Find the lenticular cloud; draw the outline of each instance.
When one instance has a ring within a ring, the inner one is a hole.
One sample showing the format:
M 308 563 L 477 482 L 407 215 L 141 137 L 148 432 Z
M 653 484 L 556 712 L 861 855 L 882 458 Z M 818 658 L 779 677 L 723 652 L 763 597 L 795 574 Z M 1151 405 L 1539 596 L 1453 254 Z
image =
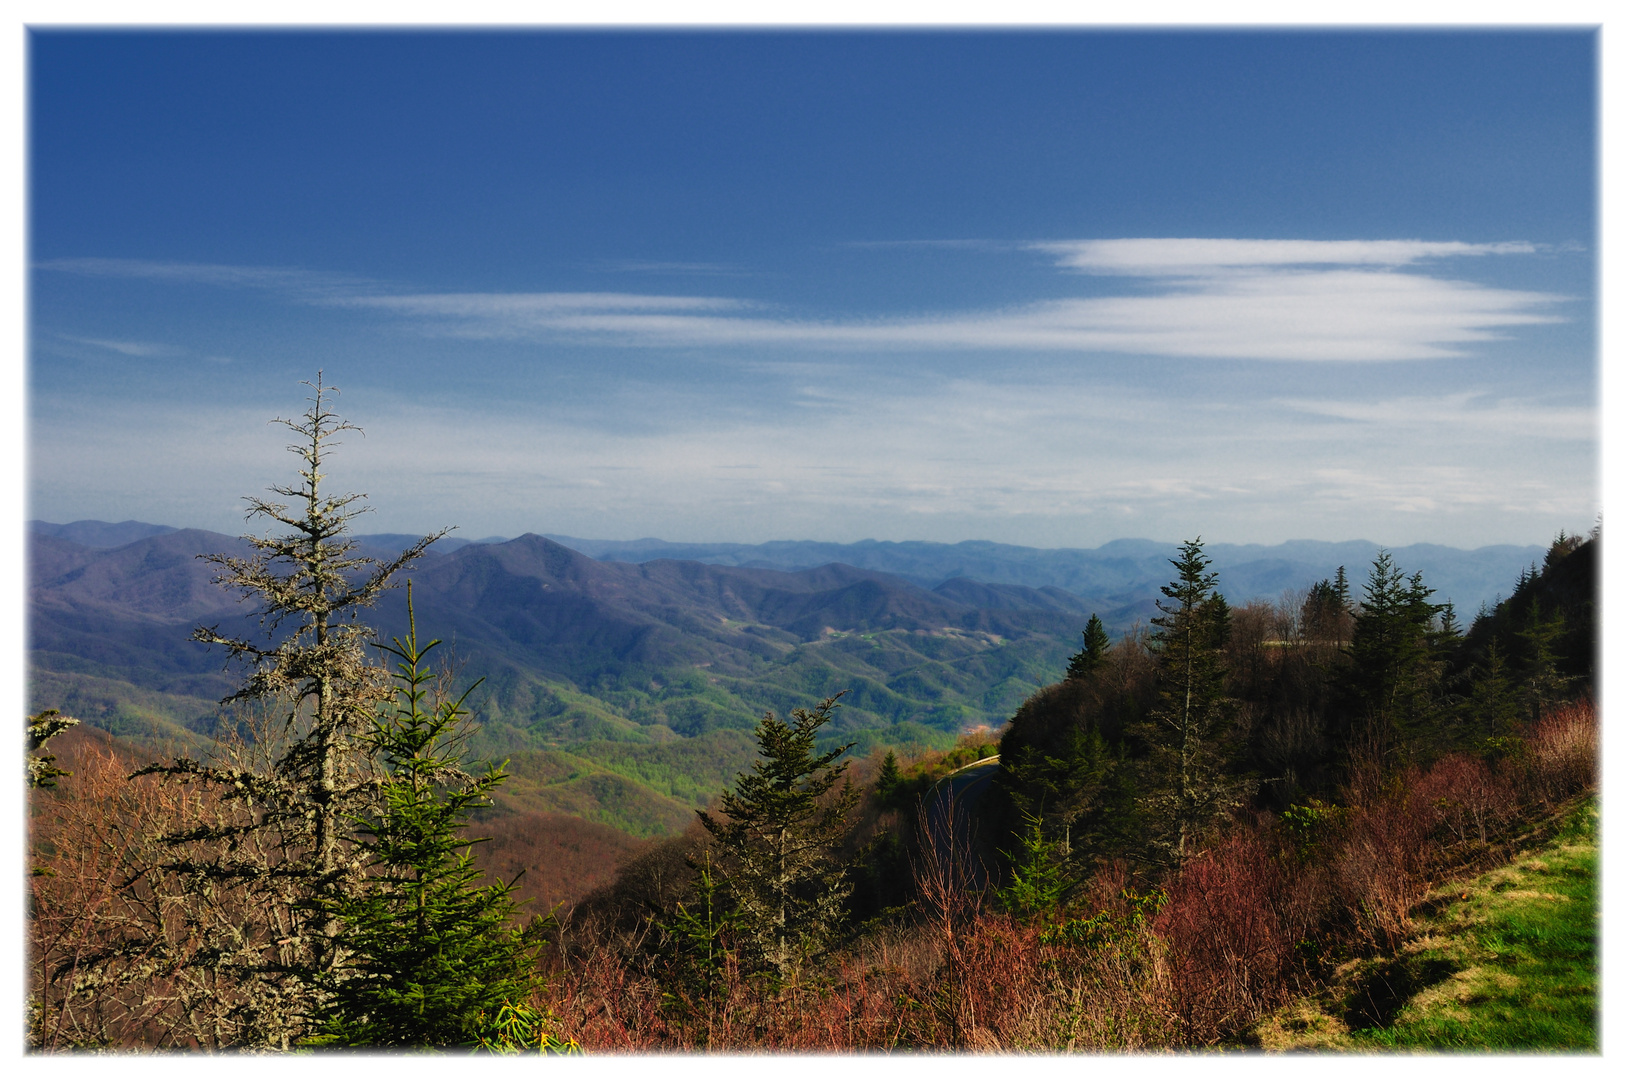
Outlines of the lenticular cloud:
M 1473 344 L 1494 340 L 1513 327 L 1560 321 L 1551 311 L 1561 296 L 1493 287 L 1423 271 L 1417 264 L 1434 260 L 1532 253 L 1534 245 L 1400 240 L 1327 241 L 1147 238 L 1051 242 L 1027 246 L 1051 257 L 1062 270 L 1136 280 L 1124 295 L 1092 295 L 979 311 L 943 312 L 921 317 L 853 321 L 776 317 L 742 303 L 705 297 L 623 297 L 613 305 L 592 294 L 523 295 L 387 298 L 360 302 L 436 320 L 440 332 L 469 336 L 568 337 L 631 346 L 762 346 L 847 350 L 985 350 L 1287 361 L 1419 361 L 1461 355 Z
M 422 333 L 473 338 L 558 339 L 622 347 L 771 347 L 822 350 L 984 350 L 1311 362 L 1414 361 L 1463 355 L 1472 345 L 1498 339 L 1512 328 L 1563 321 L 1552 309 L 1566 298 L 1547 293 L 1494 287 L 1439 272 L 1436 262 L 1488 257 L 1535 253 L 1535 244 L 1406 240 L 1289 240 L 1126 238 L 1035 242 L 1023 246 L 1052 258 L 1058 269 L 1094 279 L 1081 296 L 987 309 L 861 320 L 777 313 L 737 298 L 613 293 L 409 293 L 286 270 L 123 263 L 116 260 L 59 261 L 41 268 L 83 273 L 135 273 L 284 291 L 299 301 L 369 309 L 407 321 Z M 1125 279 L 1117 294 L 1103 279 Z
M 1524 242 L 1476 244 L 1454 241 L 1388 240 L 1263 240 L 1200 238 L 1131 238 L 1119 239 L 1039 242 L 1027 246 L 1053 255 L 1062 267 L 1100 274 L 1169 276 L 1211 274 L 1251 267 L 1332 266 L 1401 266 L 1432 258 L 1535 253 L 1536 246 Z

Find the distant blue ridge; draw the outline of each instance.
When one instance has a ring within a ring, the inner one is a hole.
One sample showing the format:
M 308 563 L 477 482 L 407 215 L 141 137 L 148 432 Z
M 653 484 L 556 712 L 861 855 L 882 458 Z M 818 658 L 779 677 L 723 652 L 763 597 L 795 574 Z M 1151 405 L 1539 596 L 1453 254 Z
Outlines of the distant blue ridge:
M 757 544 L 668 542 L 654 537 L 619 542 L 543 533 L 549 539 L 597 560 L 639 564 L 667 558 L 725 566 L 797 571 L 838 564 L 896 575 L 924 588 L 969 596 L 960 582 L 1038 590 L 1058 590 L 1073 597 L 1128 599 L 1153 595 L 1170 577 L 1169 559 L 1177 553 L 1178 545 L 1139 538 L 1121 538 L 1094 548 L 1036 548 L 979 540 L 956 543 L 864 540 L 848 544 L 813 541 L 773 541 Z M 1380 545 L 1368 540 L 1338 541 L 1292 540 L 1274 545 L 1211 543 L 1204 548 L 1220 578 L 1220 589 L 1233 604 L 1259 599 L 1278 600 L 1285 591 L 1303 589 L 1344 567 L 1357 600 Z M 1416 544 L 1387 549 L 1405 573 L 1420 572 L 1438 601 L 1452 601 L 1464 625 L 1481 607 L 1509 594 L 1520 572 L 1544 559 L 1545 547 L 1506 545 L 1461 549 L 1432 544 Z M 113 548 L 177 530 L 173 527 L 133 521 L 112 523 L 90 520 L 61 524 L 30 520 L 29 530 L 96 548 Z M 422 534 L 358 534 L 360 544 L 381 552 L 399 551 Z M 430 550 L 445 555 L 475 544 L 506 544 L 510 538 L 494 536 L 471 540 L 448 535 Z M 1036 606 L 1064 610 L 1073 606 L 1065 596 L 1054 596 Z M 982 594 L 984 603 L 998 603 L 992 595 Z M 1019 602 L 1013 593 L 1003 603 Z

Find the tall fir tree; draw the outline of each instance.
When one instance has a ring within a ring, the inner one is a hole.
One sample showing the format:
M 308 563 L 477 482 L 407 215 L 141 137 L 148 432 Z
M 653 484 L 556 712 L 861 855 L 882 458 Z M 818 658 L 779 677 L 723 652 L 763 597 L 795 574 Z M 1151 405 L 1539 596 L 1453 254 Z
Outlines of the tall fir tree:
M 1092 855 L 1104 835 L 1121 824 L 1113 818 L 1111 799 L 1120 761 L 1096 727 L 1076 723 L 1046 746 L 1023 744 L 1008 754 L 1002 751 L 999 785 L 1022 821 L 1021 828 L 1038 828 L 1046 842 L 1056 844 L 1064 857 L 1071 858 L 1077 848 L 1083 855 Z M 1028 842 L 1018 834 L 1018 842 L 1024 846 Z
M 717 1017 L 727 998 L 730 969 L 738 963 L 736 937 L 741 918 L 713 869 L 710 850 L 697 857 L 689 856 L 690 866 L 697 872 L 696 901 L 692 906 L 679 902 L 671 920 L 655 923 L 661 935 L 659 980 L 662 986 L 662 1011 L 675 1027 L 689 1031 L 701 1046 L 710 1046 Z
M 1305 643 L 1318 646 L 1343 647 L 1348 641 L 1351 629 L 1351 613 L 1349 591 L 1344 566 L 1339 566 L 1335 579 L 1324 579 L 1311 586 L 1300 610 L 1299 626 L 1300 638 Z
M 1083 648 L 1070 658 L 1065 678 L 1072 679 L 1088 678 L 1105 665 L 1111 643 L 1104 626 L 1097 614 L 1092 613 L 1083 632 Z
M 1178 862 L 1192 856 L 1197 833 L 1240 803 L 1247 790 L 1245 782 L 1229 775 L 1228 766 L 1236 739 L 1234 702 L 1226 696 L 1223 651 L 1229 632 L 1229 607 L 1217 590 L 1217 575 L 1207 570 L 1212 561 L 1203 554 L 1200 537 L 1182 545 L 1180 557 L 1171 561 L 1179 576 L 1160 590 L 1166 599 L 1157 602 L 1161 614 L 1153 619 L 1151 645 L 1158 664 L 1157 704 L 1140 730 L 1148 748 L 1149 781 L 1143 802 L 1153 829 L 1152 844 Z
M 1341 678 L 1341 689 L 1352 723 L 1352 744 L 1387 759 L 1410 759 L 1427 741 L 1441 719 L 1438 698 L 1443 663 L 1437 618 L 1444 606 L 1430 602 L 1433 590 L 1424 586 L 1420 572 L 1407 577 L 1394 563 L 1388 551 L 1380 551 L 1372 566 L 1360 608 L 1356 615 L 1346 665 Z
M 889 749 L 880 767 L 873 787 L 882 804 L 890 807 L 894 802 L 901 787 L 903 779 L 895 751 Z
M 517 907 L 510 883 L 482 884 L 470 850 L 476 842 L 463 836 L 471 812 L 490 805 L 490 795 L 508 776 L 493 766 L 477 777 L 464 771 L 462 760 L 470 725 L 464 704 L 474 685 L 455 699 L 432 700 L 438 677 L 424 662 L 440 640 L 419 644 L 409 584 L 407 637 L 382 648 L 395 659 L 394 700 L 381 711 L 364 741 L 385 767 L 378 810 L 358 816 L 357 850 L 368 860 L 367 875 L 354 890 L 318 899 L 323 912 L 337 921 L 346 950 L 340 964 L 322 974 L 323 999 L 307 1044 L 332 1047 L 478 1047 L 501 1041 L 494 1030 L 505 1009 L 526 1008 L 539 984 L 536 962 L 540 921 L 523 931 L 514 925 Z
M 1511 736 L 1519 713 L 1519 702 L 1506 658 L 1501 651 L 1499 641 L 1493 637 L 1486 648 L 1482 660 L 1471 669 L 1468 695 L 1465 705 L 1472 728 L 1486 739 L 1493 742 Z
M 1559 672 L 1559 644 L 1567 628 L 1561 612 L 1544 610 L 1539 598 L 1532 598 L 1523 625 L 1517 632 L 1524 658 L 1521 681 L 1527 716 L 1532 722 L 1538 722 L 1549 705 L 1562 698 L 1569 682 Z
M 760 759 L 721 799 L 722 819 L 696 812 L 718 847 L 725 884 L 740 915 L 740 934 L 757 965 L 770 971 L 782 983 L 792 982 L 802 961 L 821 954 L 844 915 L 844 902 L 852 889 L 845 870 L 833 856 L 847 831 L 847 815 L 860 797 L 849 781 L 835 792 L 849 765 L 837 762 L 852 744 L 814 754 L 817 732 L 831 720 L 839 695 L 820 702 L 814 709 L 793 709 L 790 724 L 767 712 L 755 729 Z

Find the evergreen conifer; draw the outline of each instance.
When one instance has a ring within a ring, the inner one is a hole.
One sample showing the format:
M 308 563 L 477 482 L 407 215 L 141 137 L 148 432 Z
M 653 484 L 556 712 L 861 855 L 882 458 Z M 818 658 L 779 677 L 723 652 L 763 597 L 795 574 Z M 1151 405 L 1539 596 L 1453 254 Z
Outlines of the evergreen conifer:
M 1444 607 L 1428 600 L 1434 591 L 1423 585 L 1420 572 L 1406 578 L 1387 551 L 1380 551 L 1372 567 L 1361 606 L 1355 618 L 1347 665 L 1342 678 L 1342 691 L 1353 713 L 1353 735 L 1358 743 L 1384 756 L 1407 756 L 1434 728 L 1440 718 L 1436 698 L 1443 666 L 1436 619 Z
M 1482 661 L 1474 666 L 1468 696 L 1469 719 L 1492 741 L 1504 739 L 1511 735 L 1518 712 L 1518 706 L 1506 659 L 1500 651 L 1499 641 L 1493 637 L 1486 649 Z
M 1084 643 L 1082 649 L 1070 658 L 1066 678 L 1071 679 L 1087 678 L 1103 666 L 1111 643 L 1103 624 L 1097 615 L 1092 613 L 1083 632 Z
M 170 930 L 156 925 L 88 962 L 110 965 L 108 978 L 141 979 L 177 1001 L 170 1014 L 185 1038 L 214 1048 L 260 1046 L 287 1049 L 306 1034 L 306 1024 L 346 947 L 329 909 L 364 879 L 363 856 L 352 842 L 355 817 L 373 807 L 378 794 L 373 758 L 363 739 L 379 704 L 389 697 L 386 673 L 365 654 L 373 632 L 358 617 L 443 532 L 424 537 L 384 563 L 356 555 L 349 530 L 364 494 L 329 495 L 323 485 L 327 458 L 343 432 L 359 430 L 339 417 L 331 401 L 338 392 L 318 376 L 301 420 L 277 419 L 297 437 L 289 449 L 300 459 L 299 482 L 270 489 L 287 503 L 249 496 L 249 518 L 267 518 L 286 528 L 280 535 L 245 537 L 255 550 L 248 556 L 200 555 L 221 569 L 214 581 L 256 601 L 265 639 L 223 636 L 216 625 L 195 629 L 193 640 L 227 647 L 231 659 L 249 668 L 245 682 L 221 704 L 260 710 L 253 739 L 204 762 L 186 758 L 152 764 L 137 772 L 214 789 L 225 811 L 214 823 L 157 838 L 170 855 L 143 873 L 143 886 L 187 918 L 187 944 L 179 948 L 164 941 Z
M 895 752 L 889 749 L 881 765 L 874 786 L 876 793 L 883 805 L 890 806 L 894 800 L 902 782 L 902 776 Z
M 1247 786 L 1226 774 L 1235 734 L 1235 704 L 1226 696 L 1223 649 L 1229 633 L 1229 607 L 1216 589 L 1217 575 L 1207 570 L 1212 561 L 1203 554 L 1200 538 L 1182 544 L 1180 559 L 1171 560 L 1179 576 L 1160 590 L 1167 599 L 1159 601 L 1151 643 L 1158 662 L 1158 701 L 1140 731 L 1148 747 L 1149 784 L 1143 802 L 1153 829 L 1152 844 L 1182 862 L 1193 853 L 1194 834 L 1239 803 Z
M 358 817 L 358 848 L 371 862 L 357 888 L 320 900 L 325 913 L 339 922 L 345 953 L 341 963 L 323 977 L 324 1000 L 310 1045 L 364 1047 L 473 1047 L 496 1042 L 492 1029 L 506 1008 L 527 1007 L 538 982 L 535 957 L 540 921 L 523 932 L 513 924 L 516 907 L 509 883 L 482 884 L 463 830 L 472 811 L 490 804 L 490 794 L 507 776 L 494 766 L 474 777 L 462 768 L 463 747 L 469 732 L 465 702 L 473 687 L 456 699 L 430 700 L 437 676 L 425 667 L 425 658 L 440 642 L 419 643 L 409 587 L 407 636 L 382 648 L 396 659 L 394 702 L 380 713 L 365 741 L 385 766 L 379 810 Z
M 846 773 L 847 763 L 835 764 L 852 744 L 814 754 L 817 731 L 831 720 L 839 695 L 820 702 L 813 710 L 793 709 L 790 724 L 767 712 L 756 728 L 760 759 L 721 799 L 722 819 L 696 812 L 722 853 L 725 882 L 741 918 L 741 934 L 758 966 L 767 968 L 781 983 L 792 980 L 801 960 L 821 954 L 844 915 L 844 903 L 851 889 L 845 870 L 832 856 L 847 830 L 846 816 L 859 799 L 850 782 L 831 794 Z

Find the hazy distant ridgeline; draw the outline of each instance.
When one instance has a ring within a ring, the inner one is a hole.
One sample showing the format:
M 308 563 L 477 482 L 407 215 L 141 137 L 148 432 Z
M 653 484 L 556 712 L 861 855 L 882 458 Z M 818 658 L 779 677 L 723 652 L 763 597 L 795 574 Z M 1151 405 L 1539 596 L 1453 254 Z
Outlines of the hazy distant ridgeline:
M 1122 540 L 1093 550 L 1042 550 L 981 542 L 722 545 L 574 542 L 597 551 L 601 560 L 541 536 L 441 544 L 411 572 L 420 629 L 448 641 L 467 682 L 481 677 L 481 752 L 514 759 L 515 778 L 501 800 L 515 810 L 570 813 L 649 836 L 680 825 L 753 756 L 747 733 L 764 708 L 784 712 L 840 690 L 850 690 L 831 738 L 857 739 L 860 754 L 882 745 L 922 748 L 945 745 L 968 727 L 1001 725 L 1030 693 L 1060 677 L 1089 613 L 1098 611 L 1113 633 L 1149 619 L 1174 546 Z M 234 594 L 216 587 L 200 552 L 246 552 L 240 537 L 137 523 L 78 522 L 67 525 L 35 523 L 30 552 L 30 709 L 57 707 L 128 738 L 202 741 L 215 730 L 216 701 L 234 686 L 222 655 L 187 640 L 194 625 L 219 623 L 223 631 L 251 636 L 260 632 Z M 1222 589 L 1236 604 L 1306 586 L 1345 565 L 1358 585 L 1375 545 L 1296 543 L 1269 548 L 1213 546 Z M 1418 545 L 1395 553 L 1405 570 L 1421 569 L 1442 598 L 1505 595 L 1522 569 L 1543 557 L 1541 548 L 1485 548 L 1471 553 Z M 371 621 L 387 637 L 405 629 L 405 591 L 396 589 L 380 604 Z M 391 554 L 411 538 L 378 534 L 358 538 L 377 554 Z M 1479 605 L 1457 600 L 1464 623 Z
M 679 544 L 658 540 L 600 541 L 549 534 L 549 538 L 595 558 L 639 563 L 658 558 L 677 558 L 717 564 L 795 570 L 835 562 L 897 575 L 931 589 L 953 578 L 1064 591 L 1078 597 L 1154 596 L 1169 577 L 1169 560 L 1177 554 L 1177 544 L 1137 539 L 1114 540 L 1097 548 L 1040 549 L 978 540 L 958 543 L 863 541 L 847 545 L 809 541 L 778 541 L 761 544 Z M 1364 540 L 1337 542 L 1300 540 L 1270 546 L 1205 543 L 1204 549 L 1220 576 L 1220 589 L 1234 605 L 1258 598 L 1277 600 L 1284 589 L 1303 588 L 1345 566 L 1351 581 L 1360 584 L 1380 545 Z M 1519 572 L 1544 558 L 1546 546 L 1496 545 L 1467 550 L 1429 544 L 1417 544 L 1389 549 L 1397 565 L 1409 572 L 1421 571 L 1439 601 L 1452 600 L 1464 623 L 1481 607 L 1509 594 Z
M 543 533 L 549 539 L 597 560 L 640 564 L 659 559 L 677 559 L 717 565 L 791 571 L 812 569 L 833 563 L 895 575 L 930 590 L 960 577 L 983 585 L 1013 585 L 1046 592 L 1010 594 L 955 592 L 953 597 L 976 606 L 1100 612 L 1113 630 L 1109 609 L 1151 595 L 1168 579 L 1168 563 L 1178 545 L 1137 539 L 1119 539 L 1095 548 L 1040 549 L 979 540 L 950 544 L 920 541 L 861 541 L 850 545 L 812 541 L 775 541 L 761 544 L 677 543 L 650 538 L 630 541 L 605 541 Z M 1234 604 L 1257 598 L 1278 599 L 1283 589 L 1302 588 L 1345 565 L 1351 581 L 1359 583 L 1380 546 L 1364 540 L 1337 542 L 1300 540 L 1271 545 L 1204 544 L 1221 578 L 1221 589 Z M 1408 572 L 1421 571 L 1439 600 L 1452 600 L 1464 623 L 1481 608 L 1508 594 L 1519 572 L 1542 559 L 1545 546 L 1494 545 L 1468 550 L 1428 544 L 1389 548 L 1396 563 Z M 36 534 L 58 536 L 92 548 L 110 548 L 175 530 L 168 526 L 129 521 L 116 524 L 87 520 L 64 525 L 34 521 L 28 525 Z M 414 534 L 371 534 L 357 538 L 380 551 L 398 550 L 418 537 Z M 472 544 L 502 544 L 507 538 L 492 536 L 473 541 L 450 535 L 437 543 L 430 554 L 448 555 Z

